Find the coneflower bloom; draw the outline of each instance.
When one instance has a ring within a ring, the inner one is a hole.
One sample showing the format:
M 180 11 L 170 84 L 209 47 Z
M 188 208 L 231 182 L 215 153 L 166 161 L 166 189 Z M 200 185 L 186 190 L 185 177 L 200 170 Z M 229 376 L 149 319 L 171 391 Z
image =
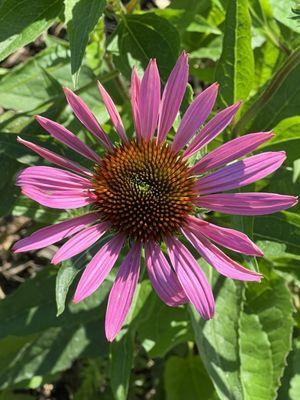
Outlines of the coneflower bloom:
M 42 166 L 27 167 L 17 175 L 17 182 L 23 194 L 45 206 L 60 209 L 74 209 L 89 205 L 89 211 L 82 215 L 41 229 L 16 243 L 13 250 L 20 252 L 39 249 L 67 238 L 54 256 L 52 262 L 57 264 L 86 250 L 108 232 L 114 235 L 97 252 L 83 271 L 74 296 L 74 303 L 79 302 L 97 290 L 115 264 L 126 242 L 129 246 L 129 251 L 122 262 L 109 295 L 105 323 L 106 336 L 110 342 L 115 338 L 127 316 L 139 278 L 142 248 L 149 277 L 156 292 L 163 302 L 174 307 L 190 302 L 205 320 L 214 316 L 214 300 L 212 291 L 205 275 L 191 252 L 180 240 L 183 236 L 207 262 L 221 274 L 229 278 L 247 281 L 260 281 L 262 275 L 244 267 L 225 254 L 217 245 L 251 256 L 262 256 L 260 249 L 242 232 L 217 226 L 202 219 L 199 215 L 201 208 L 228 214 L 249 215 L 262 215 L 286 209 L 296 203 L 296 197 L 269 193 L 232 193 L 227 191 L 240 188 L 267 176 L 279 168 L 285 159 L 285 152 L 266 152 L 242 158 L 273 136 L 271 132 L 251 133 L 227 142 L 205 155 L 192 166 L 190 157 L 202 150 L 229 125 L 239 108 L 239 102 L 219 112 L 205 124 L 217 98 L 218 84 L 213 84 L 199 94 L 190 105 L 182 118 L 172 143 L 167 140 L 182 101 L 188 81 L 188 57 L 184 52 L 179 58 L 168 79 L 161 97 L 161 83 L 155 59 L 151 60 L 141 81 L 134 67 L 131 82 L 131 99 L 135 132 L 134 138 L 129 138 L 116 107 L 103 86 L 99 82 L 99 90 L 113 125 L 120 139 L 120 144 L 113 144 L 83 100 L 70 90 L 64 89 L 67 101 L 78 119 L 106 149 L 105 156 L 101 157 L 72 133 L 61 125 L 44 117 L 37 116 L 38 123 L 55 138 L 91 161 L 91 169 L 18 137 L 18 141 L 58 167 Z M 165 243 L 167 255 L 160 248 Z

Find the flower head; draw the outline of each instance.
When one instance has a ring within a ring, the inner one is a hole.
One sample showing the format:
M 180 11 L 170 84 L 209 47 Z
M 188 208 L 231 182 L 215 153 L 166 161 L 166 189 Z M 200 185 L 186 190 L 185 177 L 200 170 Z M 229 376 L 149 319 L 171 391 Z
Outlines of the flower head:
M 218 84 L 213 84 L 198 95 L 188 108 L 171 143 L 167 142 L 167 135 L 171 130 L 185 92 L 188 78 L 188 63 L 187 56 L 184 52 L 179 58 L 169 77 L 161 96 L 160 90 L 161 84 L 155 60 L 151 60 L 141 81 L 134 67 L 131 82 L 131 99 L 135 131 L 133 139 L 127 136 L 120 116 L 110 96 L 99 82 L 99 89 L 104 103 L 120 140 L 118 145 L 113 144 L 85 103 L 69 89 L 64 89 L 67 99 L 76 116 L 107 150 L 103 158 L 60 124 L 38 115 L 37 121 L 52 136 L 91 161 L 93 168 L 88 169 L 51 151 L 19 138 L 20 142 L 59 167 L 40 166 L 27 168 L 18 174 L 17 183 L 25 195 L 45 206 L 60 209 L 73 209 L 90 205 L 89 213 L 40 229 L 28 237 L 17 242 L 14 247 L 15 252 L 35 250 L 68 238 L 54 256 L 52 262 L 56 264 L 82 252 L 98 241 L 107 231 L 113 233 L 113 237 L 102 246 L 85 268 L 75 292 L 74 301 L 79 302 L 91 294 L 100 286 L 115 264 L 125 243 L 129 244 L 130 249 L 122 262 L 108 299 L 105 328 L 108 340 L 113 340 L 121 328 L 129 311 L 139 277 L 141 253 L 143 248 L 149 277 L 157 294 L 167 305 L 175 307 L 190 301 L 205 320 L 214 316 L 214 300 L 211 288 L 202 270 L 189 250 L 180 240 L 182 234 L 202 257 L 221 274 L 231 278 L 247 281 L 260 281 L 261 275 L 245 268 L 226 255 L 217 245 L 252 256 L 261 256 L 262 252 L 244 233 L 235 230 L 214 225 L 201 218 L 198 207 L 229 214 L 258 215 L 271 213 L 286 209 L 297 203 L 295 197 L 269 193 L 223 193 L 249 184 L 270 174 L 280 167 L 285 158 L 285 152 L 266 152 L 242 158 L 273 136 L 271 132 L 252 133 L 235 139 L 217 147 L 190 167 L 190 157 L 202 149 L 229 125 L 239 108 L 239 102 L 219 112 L 205 124 L 217 98 Z M 167 247 L 168 259 L 161 249 L 163 241 Z

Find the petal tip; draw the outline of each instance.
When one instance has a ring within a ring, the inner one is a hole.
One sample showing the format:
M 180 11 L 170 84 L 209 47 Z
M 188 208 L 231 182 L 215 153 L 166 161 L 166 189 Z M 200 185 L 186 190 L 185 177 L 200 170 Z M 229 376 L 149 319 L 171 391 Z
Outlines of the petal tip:
M 73 298 L 73 302 L 74 304 L 78 304 L 82 299 L 77 295 L 76 296 L 76 292 Z
M 214 308 L 210 310 L 208 310 L 210 311 L 202 315 L 203 319 L 205 320 L 209 320 L 213 319 L 213 318 L 215 314 L 215 310 Z
M 115 330 L 113 326 L 107 326 L 108 325 L 106 321 L 105 330 L 105 334 L 107 341 L 111 343 L 112 342 L 113 342 L 117 335 L 119 331 L 115 332 Z
M 16 243 L 12 246 L 11 251 L 16 254 L 22 252 L 22 249 L 20 248 L 18 248 L 18 244 Z
M 66 95 L 70 93 L 73 93 L 70 89 L 64 86 L 63 89 L 63 90 Z
M 56 265 L 61 261 L 59 260 L 58 260 L 54 257 L 56 256 L 54 256 L 51 261 L 51 264 Z

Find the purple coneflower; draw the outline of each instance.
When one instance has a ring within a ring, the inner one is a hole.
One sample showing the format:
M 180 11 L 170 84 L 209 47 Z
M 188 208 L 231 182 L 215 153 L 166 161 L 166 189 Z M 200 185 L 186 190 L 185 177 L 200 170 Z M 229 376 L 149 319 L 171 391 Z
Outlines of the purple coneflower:
M 20 142 L 60 168 L 45 166 L 29 167 L 19 173 L 17 180 L 23 194 L 45 206 L 60 209 L 73 209 L 90 205 L 89 213 L 38 230 L 30 236 L 17 242 L 13 248 L 17 252 L 36 250 L 68 238 L 51 260 L 55 265 L 84 251 L 100 239 L 108 231 L 114 233 L 113 237 L 102 246 L 87 265 L 79 281 L 74 298 L 75 304 L 95 292 L 109 274 L 126 242 L 130 248 L 120 267 L 109 296 L 106 314 L 105 328 L 107 339 L 111 342 L 120 330 L 130 308 L 139 277 L 141 253 L 143 248 L 148 274 L 156 293 L 167 305 L 175 307 L 190 301 L 205 320 L 214 316 L 214 300 L 211 288 L 206 277 L 188 248 L 177 238 L 181 233 L 203 258 L 223 276 L 244 281 L 260 281 L 261 274 L 247 269 L 227 256 L 217 245 L 251 256 L 262 256 L 260 249 L 242 232 L 217 226 L 196 216 L 197 208 L 239 215 L 259 215 L 272 213 L 286 209 L 296 203 L 296 197 L 269 193 L 221 193 L 240 188 L 267 176 L 279 168 L 285 159 L 285 152 L 266 152 L 240 159 L 274 136 L 271 132 L 252 133 L 237 138 L 218 147 L 204 156 L 191 167 L 188 162 L 190 157 L 203 148 L 227 127 L 239 109 L 239 102 L 219 112 L 205 124 L 217 98 L 218 84 L 213 84 L 197 96 L 188 108 L 181 121 L 172 143 L 168 143 L 166 138 L 171 129 L 183 98 L 188 80 L 188 64 L 187 53 L 182 53 L 168 79 L 161 98 L 161 86 L 159 74 L 155 60 L 151 60 L 141 81 L 134 67 L 131 82 L 131 99 L 135 129 L 135 139 L 128 138 L 118 111 L 111 98 L 99 82 L 99 88 L 102 98 L 121 143 L 114 146 L 85 103 L 69 89 L 64 89 L 67 99 L 76 116 L 106 149 L 106 155 L 102 158 L 72 133 L 59 124 L 39 115 L 36 120 L 52 136 L 91 161 L 95 166 L 90 170 L 49 150 L 19 138 Z M 162 242 L 167 246 L 168 259 L 161 249 Z

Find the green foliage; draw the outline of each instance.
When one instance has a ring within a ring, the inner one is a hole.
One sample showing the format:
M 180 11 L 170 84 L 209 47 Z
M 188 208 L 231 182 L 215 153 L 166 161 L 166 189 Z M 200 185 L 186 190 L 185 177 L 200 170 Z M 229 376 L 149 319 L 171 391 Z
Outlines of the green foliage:
M 129 384 L 133 362 L 135 347 L 135 334 L 139 325 L 143 319 L 143 315 L 147 309 L 147 302 L 151 292 L 151 287 L 148 281 L 144 281 L 138 285 L 130 312 L 125 322 L 125 326 L 118 335 L 115 341 L 110 346 L 110 383 L 115 399 L 120 400 L 126 400 L 127 398 L 129 388 Z
M 191 310 L 192 321 L 196 336 L 196 341 L 200 355 L 209 374 L 213 381 L 220 399 L 238 399 L 242 398 L 246 400 L 256 398 L 273 399 L 276 395 L 285 364 L 287 355 L 290 350 L 292 327 L 293 323 L 291 297 L 283 279 L 266 272 L 266 279 L 258 286 L 248 285 L 245 290 L 241 284 L 219 278 L 214 286 L 214 290 L 217 296 L 216 307 L 216 314 L 220 317 L 206 322 L 200 319 L 195 311 Z
M 55 288 L 55 270 L 51 267 L 39 273 L 36 278 L 26 282 L 13 294 L 0 303 L 1 328 L 0 333 L 0 346 L 1 350 L 0 367 L 0 387 L 6 387 L 31 378 L 34 375 L 48 375 L 56 373 L 70 367 L 73 361 L 80 356 L 104 356 L 108 348 L 101 329 L 103 313 L 98 308 L 104 299 L 110 287 L 109 279 L 101 289 L 101 293 L 98 292 L 77 306 L 69 302 L 68 309 L 61 317 L 56 318 L 56 307 L 54 298 Z
M 190 356 L 186 358 L 176 357 L 178 356 L 172 356 L 167 361 L 165 367 L 164 379 L 165 383 L 166 397 L 167 400 L 179 400 L 185 398 L 186 400 L 203 399 L 212 400 L 217 398 L 213 387 L 203 367 L 201 360 L 199 356 Z
M 172 348 L 181 343 L 192 340 L 193 336 L 187 318 L 187 311 L 183 308 L 176 309 L 168 307 L 161 302 L 161 300 L 154 295 L 151 299 L 148 310 L 147 315 L 145 316 L 138 329 L 138 334 L 143 346 L 151 357 L 164 357 Z
M 45 267 L 45 258 L 36 251 L 25 255 L 11 255 L 7 245 L 41 227 L 81 214 L 83 210 L 73 212 L 43 207 L 23 196 L 14 184 L 17 173 L 29 165 L 50 165 L 46 161 L 16 142 L 17 135 L 92 168 L 92 164 L 50 137 L 35 121 L 34 115 L 41 114 L 64 125 L 102 156 L 103 150 L 92 135 L 77 121 L 65 99 L 63 87 L 72 88 L 88 105 L 113 141 L 118 141 L 96 85 L 97 78 L 103 83 L 117 105 L 127 132 L 132 136 L 133 126 L 129 95 L 131 68 L 136 64 L 140 77 L 151 58 L 156 58 L 163 86 L 181 51 L 189 53 L 190 72 L 189 83 L 181 111 L 191 103 L 193 95 L 216 81 L 220 83 L 218 109 L 240 100 L 244 103 L 232 126 L 207 147 L 211 149 L 233 137 L 248 133 L 272 130 L 276 137 L 259 147 L 261 151 L 285 151 L 288 157 L 280 171 L 246 189 L 296 195 L 300 190 L 300 89 L 300 49 L 298 9 L 294 1 L 260 0 L 174 0 L 166 7 L 152 7 L 150 1 L 58 0 L 20 1 L 7 0 L 0 2 L 0 109 L 0 159 L 1 163 L 0 196 L 1 236 L 3 240 L 0 286 L 0 312 L 0 400 L 26 400 L 47 398 L 42 393 L 44 383 L 53 383 L 56 389 L 65 386 L 74 400 L 104 399 L 213 400 L 298 400 L 300 396 L 300 245 L 299 236 L 300 228 L 299 205 L 280 213 L 252 218 L 230 217 L 210 212 L 204 218 L 246 232 L 264 250 L 264 257 L 258 260 L 231 255 L 249 268 L 259 268 L 264 277 L 261 283 L 243 283 L 223 278 L 199 259 L 199 264 L 209 278 L 216 300 L 215 318 L 204 322 L 191 306 L 169 307 L 162 303 L 152 288 L 146 274 L 142 273 L 131 310 L 121 331 L 114 342 L 109 345 L 104 336 L 104 317 L 107 299 L 117 268 L 93 295 L 76 305 L 72 302 L 75 286 L 83 269 L 98 249 L 110 238 L 106 235 L 90 249 L 57 267 Z M 4 225 L 19 222 L 19 217 L 28 217 L 28 227 L 12 232 Z M 23 272 L 12 279 L 9 273 L 19 269 Z
M 93 30 L 99 19 L 103 11 L 105 4 L 105 0 L 65 0 L 65 20 L 67 27 L 69 37 L 71 54 L 71 72 L 73 77 L 73 81 L 75 88 L 77 85 L 79 72 L 82 62 L 87 44 L 88 44 L 89 35 Z
M 254 75 L 254 64 L 253 51 L 251 47 L 251 28 L 250 17 L 248 7 L 248 0 L 238 0 L 236 1 L 229 1 L 226 14 L 225 25 L 225 29 L 223 43 L 223 50 L 216 71 L 216 79 L 220 84 L 220 99 L 224 105 L 229 105 L 239 100 L 243 100 L 247 99 L 252 87 Z
M 116 65 L 125 76 L 130 77 L 132 66 L 136 64 L 144 69 L 151 58 L 156 58 L 162 79 L 165 80 L 173 67 L 179 53 L 180 45 L 179 35 L 177 31 L 166 19 L 159 17 L 154 14 L 150 14 L 124 16 L 118 28 L 117 35 L 118 46 L 117 55 L 114 57 Z
M 24 0 L 21 2 L 16 2 L 12 0 L 2 1 L 0 5 L 1 24 L 0 45 L 0 60 L 4 59 L 12 53 L 16 51 L 23 46 L 34 40 L 48 28 L 58 17 L 63 7 L 63 0 L 41 0 L 34 2 L 30 0 Z

